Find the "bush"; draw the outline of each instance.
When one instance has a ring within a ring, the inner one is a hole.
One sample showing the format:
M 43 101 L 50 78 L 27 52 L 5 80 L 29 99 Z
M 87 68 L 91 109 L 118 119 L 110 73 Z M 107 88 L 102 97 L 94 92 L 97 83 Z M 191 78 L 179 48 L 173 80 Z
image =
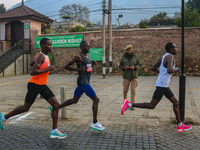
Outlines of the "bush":
M 75 27 L 70 29 L 70 32 L 83 32 L 87 30 L 83 27 L 81 26 L 77 26 Z
M 142 23 L 139 23 L 139 27 L 142 28 L 148 28 L 148 27 L 144 22 L 140 22 Z

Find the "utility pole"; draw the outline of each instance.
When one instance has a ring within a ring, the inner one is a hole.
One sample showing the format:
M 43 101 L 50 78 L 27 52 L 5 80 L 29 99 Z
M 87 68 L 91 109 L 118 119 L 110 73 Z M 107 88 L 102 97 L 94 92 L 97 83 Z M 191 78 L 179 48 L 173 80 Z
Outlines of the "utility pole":
M 22 5 L 24 5 L 24 0 L 22 0 Z
M 102 37 L 103 35 L 102 39 L 102 43 L 103 55 L 103 60 L 102 64 L 103 70 L 102 68 L 103 72 L 103 79 L 105 79 L 106 73 L 106 66 L 105 51 L 105 5 L 106 1 L 104 0 L 103 1 L 103 12 L 102 10 L 103 16 L 103 25 L 102 29 L 103 27 L 102 32 Z
M 181 46 L 182 44 L 181 48 L 182 46 L 181 55 L 181 73 L 179 77 L 179 99 L 180 103 L 179 105 L 180 111 L 181 121 L 184 121 L 185 109 L 185 85 L 186 77 L 184 73 L 184 19 L 185 21 L 184 16 L 185 16 L 184 13 L 184 0 L 182 0 L 182 33 Z
M 109 0 L 109 13 L 110 11 L 109 16 L 109 76 L 112 76 L 112 0 Z

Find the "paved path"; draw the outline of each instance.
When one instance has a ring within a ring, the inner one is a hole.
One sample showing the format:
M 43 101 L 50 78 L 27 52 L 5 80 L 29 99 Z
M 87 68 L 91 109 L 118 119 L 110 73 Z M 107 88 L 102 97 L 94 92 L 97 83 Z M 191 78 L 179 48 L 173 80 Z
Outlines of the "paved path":
M 98 121 L 107 128 L 104 132 L 93 131 L 90 127 L 92 120 L 92 102 L 84 94 L 78 104 L 66 107 L 67 114 L 66 112 L 67 119 L 59 119 L 59 129 L 68 135 L 67 139 L 59 140 L 53 140 L 49 138 L 51 127 L 51 119 L 49 115 L 49 105 L 45 100 L 38 97 L 28 113 L 22 114 L 9 119 L 5 130 L 0 130 L 0 149 L 52 149 L 104 149 L 153 149 L 184 149 L 186 150 L 191 149 L 195 150 L 200 148 L 200 132 L 199 128 L 200 110 L 200 103 L 199 99 L 200 95 L 200 77 L 187 77 L 186 89 L 185 120 L 195 123 L 192 130 L 186 132 L 178 133 L 176 132 L 175 117 L 173 111 L 172 104 L 164 97 L 154 110 L 136 109 L 133 111 L 127 110 L 123 116 L 120 115 L 120 107 L 123 101 L 122 94 L 122 78 L 118 76 L 106 77 L 106 79 L 102 79 L 102 76 L 93 75 L 91 79 L 91 84 L 95 90 L 100 101 L 98 117 Z M 24 103 L 24 99 L 26 92 L 26 88 L 27 82 L 30 77 L 29 75 L 24 75 L 20 76 L 16 76 L 0 78 L 0 112 L 5 113 Z M 76 79 L 77 75 L 72 75 L 54 74 L 56 75 L 49 75 L 48 84 L 60 102 L 60 86 L 66 86 L 66 95 L 67 99 L 72 97 L 76 84 Z M 155 89 L 154 85 L 157 77 L 139 77 L 137 92 L 136 102 L 149 102 Z M 179 85 L 178 77 L 173 77 L 170 87 L 177 98 L 179 91 L 178 85 Z

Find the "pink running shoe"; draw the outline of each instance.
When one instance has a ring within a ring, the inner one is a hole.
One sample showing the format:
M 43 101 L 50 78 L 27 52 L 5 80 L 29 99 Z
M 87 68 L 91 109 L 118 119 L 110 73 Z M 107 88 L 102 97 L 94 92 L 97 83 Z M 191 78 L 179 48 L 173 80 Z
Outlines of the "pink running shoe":
M 131 107 L 127 104 L 131 103 L 126 99 L 125 98 L 123 105 L 121 107 L 121 115 L 123 115 L 125 111 L 129 108 Z
M 126 99 L 124 99 L 123 102 L 123 104 L 128 100 Z
M 192 125 L 184 125 L 183 123 L 181 127 L 180 128 L 177 124 L 177 132 L 182 132 L 183 130 L 187 131 L 191 129 L 192 129 Z

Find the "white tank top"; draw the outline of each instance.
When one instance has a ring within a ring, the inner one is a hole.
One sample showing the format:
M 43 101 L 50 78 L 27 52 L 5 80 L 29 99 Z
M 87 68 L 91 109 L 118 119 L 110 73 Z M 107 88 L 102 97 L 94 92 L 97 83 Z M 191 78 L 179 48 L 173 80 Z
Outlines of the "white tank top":
M 158 78 L 155 85 L 157 87 L 169 87 L 169 83 L 172 76 L 172 74 L 170 74 L 167 72 L 167 68 L 163 66 L 163 63 L 165 56 L 170 55 L 170 53 L 166 53 L 162 58 L 162 61 L 159 69 L 159 73 Z M 174 64 L 173 69 L 175 66 Z

